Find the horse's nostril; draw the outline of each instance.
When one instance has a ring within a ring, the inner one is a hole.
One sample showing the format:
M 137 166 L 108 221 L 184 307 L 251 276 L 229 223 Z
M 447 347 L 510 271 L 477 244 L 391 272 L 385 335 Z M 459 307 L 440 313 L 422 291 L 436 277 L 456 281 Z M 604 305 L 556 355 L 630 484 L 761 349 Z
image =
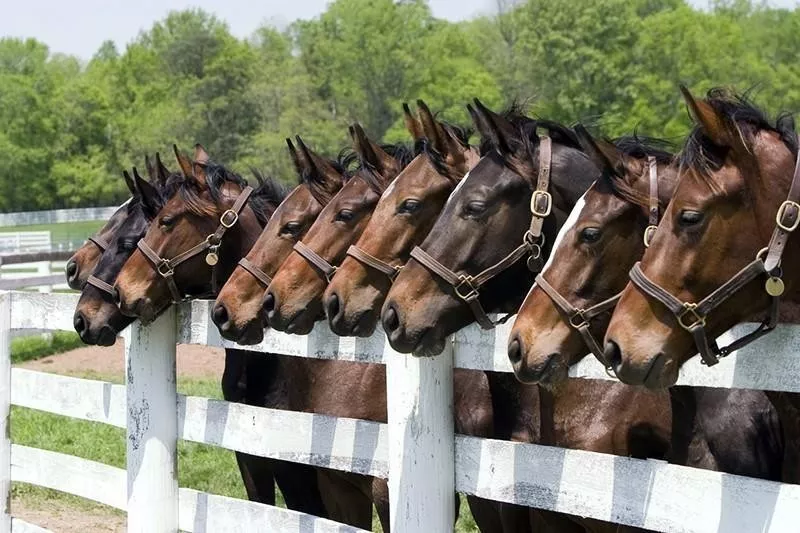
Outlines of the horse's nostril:
M 326 313 L 328 318 L 334 318 L 339 314 L 340 310 L 340 302 L 337 293 L 332 293 L 329 297 L 326 302 Z
M 519 335 L 515 335 L 511 341 L 508 346 L 508 356 L 511 363 L 515 364 L 520 362 L 522 358 L 522 347 L 521 342 L 518 336 Z
M 272 292 L 267 292 L 264 297 L 262 305 L 263 310 L 268 314 L 274 312 L 276 307 L 276 298 Z
M 606 361 L 612 366 L 616 373 L 619 371 L 622 365 L 622 356 L 621 351 L 617 343 L 612 340 L 610 340 L 606 343 L 604 353 Z
M 118 306 L 120 306 L 122 302 L 121 292 L 118 287 L 114 287 L 113 297 L 114 303 Z
M 215 306 L 212 313 L 212 318 L 214 322 L 217 326 L 221 326 L 227 323 L 229 318 L 227 310 L 225 306 L 220 303 Z
M 66 265 L 65 269 L 67 278 L 70 280 L 74 279 L 77 275 L 78 271 L 78 266 L 77 262 L 72 258 Z
M 388 333 L 392 332 L 398 329 L 400 325 L 400 321 L 396 310 L 393 306 L 389 306 L 383 314 L 382 319 L 384 330 Z
M 85 319 L 81 313 L 76 313 L 74 320 L 74 328 L 76 332 L 80 335 L 86 330 L 86 323 Z

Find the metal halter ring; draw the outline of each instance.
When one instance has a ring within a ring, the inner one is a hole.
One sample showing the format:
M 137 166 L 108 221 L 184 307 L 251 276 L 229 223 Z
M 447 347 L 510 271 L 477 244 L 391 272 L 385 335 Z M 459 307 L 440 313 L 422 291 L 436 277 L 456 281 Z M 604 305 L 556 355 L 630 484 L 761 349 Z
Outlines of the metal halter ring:
M 786 200 L 780 206 L 776 214 L 776 225 L 786 232 L 793 232 L 800 224 L 800 204 L 790 200 Z M 796 217 L 794 223 L 788 226 L 783 223 L 783 219 L 786 214 L 786 210 L 790 207 L 793 207 L 796 211 Z
M 159 274 L 164 278 L 172 276 L 174 274 L 174 270 L 170 261 L 165 259 L 163 262 L 159 263 L 156 269 Z M 166 270 L 163 268 L 166 267 Z
M 540 218 L 545 218 L 551 213 L 552 207 L 552 196 L 548 191 L 542 190 L 535 190 L 531 198 L 530 210 L 533 215 Z M 537 206 L 539 199 L 545 199 L 545 209 L 541 210 Z
M 696 312 L 697 303 L 683 303 L 683 309 L 680 313 L 676 315 L 679 325 L 689 332 L 696 327 L 705 327 L 707 319 Z M 691 314 L 694 321 L 690 324 L 686 325 L 683 318 Z
M 654 225 L 649 225 L 645 230 L 643 236 L 643 240 L 645 248 L 649 248 L 654 234 L 658 227 Z
M 237 212 L 231 209 L 228 209 L 221 215 L 220 220 L 220 224 L 227 229 L 231 228 L 238 221 L 239 215 Z M 229 222 L 226 221 L 226 217 L 233 217 L 231 221 Z
M 332 269 L 324 274 L 326 281 L 330 284 L 338 269 L 338 267 L 336 266 L 331 265 Z
M 478 297 L 479 294 L 477 289 L 472 284 L 472 280 L 468 276 L 462 275 L 458 277 L 459 281 L 459 285 L 454 286 L 454 290 L 457 296 L 466 301 Z M 468 288 L 470 291 L 465 294 L 463 294 L 461 289 L 464 287 Z
M 581 309 L 577 309 L 575 313 L 570 316 L 569 319 L 570 326 L 577 330 L 586 325 L 588 325 L 588 321 L 584 315 L 585 310 Z M 576 322 L 576 318 L 580 320 L 580 322 Z

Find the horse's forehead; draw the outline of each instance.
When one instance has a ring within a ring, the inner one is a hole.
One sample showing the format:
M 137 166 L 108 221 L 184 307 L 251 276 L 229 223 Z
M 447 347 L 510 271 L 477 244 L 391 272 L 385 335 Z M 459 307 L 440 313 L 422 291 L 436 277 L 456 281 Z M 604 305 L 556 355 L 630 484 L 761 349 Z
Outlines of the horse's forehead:
M 557 235 L 551 248 L 551 252 L 543 269 L 542 270 L 543 273 L 552 266 L 556 254 L 567 234 L 577 223 L 587 205 L 586 200 L 587 191 L 576 203 Z M 592 187 L 588 190 L 591 191 Z
M 380 198 L 382 200 L 402 191 L 407 187 L 414 185 L 422 181 L 429 170 L 433 170 L 427 158 L 424 154 L 419 154 L 411 161 L 389 185 Z

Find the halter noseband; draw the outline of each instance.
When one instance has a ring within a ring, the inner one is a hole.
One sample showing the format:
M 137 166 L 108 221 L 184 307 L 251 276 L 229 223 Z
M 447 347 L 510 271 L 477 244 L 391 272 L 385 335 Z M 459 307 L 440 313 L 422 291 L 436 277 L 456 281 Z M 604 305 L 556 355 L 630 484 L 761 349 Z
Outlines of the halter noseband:
M 719 359 L 742 347 L 747 345 L 773 330 L 777 324 L 780 298 L 784 291 L 784 284 L 781 278 L 780 261 L 789 236 L 800 224 L 800 158 L 798 158 L 787 198 L 778 209 L 775 220 L 776 224 L 767 247 L 758 252 L 756 258 L 713 292 L 697 303 L 682 301 L 645 276 L 638 261 L 630 271 L 630 278 L 634 286 L 646 295 L 658 300 L 674 314 L 679 325 L 691 334 L 704 364 L 712 366 L 718 363 Z M 759 326 L 751 332 L 721 348 L 717 344 L 716 340 L 710 343 L 705 328 L 708 314 L 730 298 L 751 281 L 765 273 L 768 277 L 764 287 L 771 300 L 769 310 Z
M 259 281 L 263 285 L 265 289 L 271 284 L 272 280 L 271 276 L 270 276 L 259 267 L 245 257 L 240 260 L 238 264 L 247 272 Z
M 246 186 L 241 192 L 231 208 L 222 213 L 219 220 L 220 224 L 215 232 L 209 235 L 201 242 L 171 259 L 162 258 L 142 239 L 138 242 L 137 246 L 160 276 L 166 281 L 172 296 L 173 303 L 181 302 L 182 296 L 174 280 L 174 271 L 176 267 L 207 250 L 206 263 L 212 267 L 212 289 L 216 291 L 217 279 L 215 266 L 219 260 L 218 252 L 221 241 L 226 231 L 237 223 L 241 212 L 253 191 L 252 187 Z
M 495 321 L 491 320 L 479 300 L 481 286 L 515 264 L 524 257 L 528 256 L 527 266 L 533 272 L 539 272 L 543 266 L 542 249 L 544 238 L 542 231 L 544 221 L 550 214 L 553 206 L 552 197 L 549 191 L 552 139 L 548 136 L 543 134 L 540 138 L 539 167 L 537 184 L 532 196 L 530 206 L 532 217 L 529 229 L 523 237 L 523 243 L 497 263 L 474 276 L 464 274 L 460 275 L 442 264 L 418 246 L 412 250 L 411 257 L 415 259 L 425 268 L 449 284 L 457 297 L 466 303 L 472 311 L 479 325 L 484 329 L 493 329 L 496 325 L 506 322 L 513 314 L 509 314 Z
M 109 243 L 98 235 L 94 235 L 96 236 L 91 236 L 87 238 L 87 242 L 90 242 L 96 245 L 102 253 L 103 252 L 110 247 Z
M 399 274 L 403 267 L 402 265 L 392 265 L 373 256 L 355 245 L 351 245 L 347 250 L 346 255 L 350 256 L 363 265 L 370 267 L 387 276 L 392 283 Z
M 591 320 L 614 308 L 621 297 L 621 292 L 609 298 L 587 308 L 576 308 L 553 287 L 540 273 L 535 280 L 537 284 L 551 300 L 554 305 L 567 317 L 567 321 L 570 327 L 578 332 L 591 352 L 606 368 L 606 372 L 613 377 L 611 371 L 612 367 L 606 359 L 601 343 L 595 338 L 590 329 Z M 653 235 L 659 223 L 658 180 L 657 163 L 654 157 L 648 156 L 649 188 L 648 225 L 645 230 L 643 239 L 645 247 L 649 247 Z

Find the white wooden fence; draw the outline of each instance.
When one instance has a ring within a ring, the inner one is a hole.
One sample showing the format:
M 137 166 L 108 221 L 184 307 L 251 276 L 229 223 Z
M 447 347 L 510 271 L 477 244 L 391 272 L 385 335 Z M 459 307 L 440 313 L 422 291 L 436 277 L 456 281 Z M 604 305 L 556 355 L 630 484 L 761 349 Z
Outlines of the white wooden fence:
M 31 225 L 64 223 L 97 220 L 108 220 L 114 213 L 118 207 L 116 206 L 100 207 L 79 208 L 21 212 L 7 213 L 0 213 L 0 227 Z
M 0 253 L 6 254 L 10 253 L 33 252 L 50 251 L 52 247 L 51 235 L 51 231 L 27 231 L 23 232 L 0 232 Z
M 210 302 L 194 301 L 169 312 L 149 327 L 134 325 L 126 333 L 126 386 L 9 368 L 8 329 L 71 329 L 75 295 L 0 292 L 0 436 L 7 435 L 7 408 L 11 404 L 128 428 L 127 471 L 78 458 L 10 444 L 7 437 L 0 440 L 0 490 L 8 491 L 9 478 L 57 489 L 127 510 L 129 533 L 186 531 L 355 532 L 355 528 L 281 509 L 177 487 L 176 440 L 184 439 L 257 455 L 389 478 L 392 528 L 395 533 L 451 531 L 454 518 L 454 490 L 487 498 L 669 532 L 796 533 L 800 522 L 800 487 L 668 464 L 662 461 L 633 459 L 589 452 L 453 435 L 452 367 L 509 371 L 506 355 L 507 327 L 487 332 L 473 327 L 456 334 L 442 356 L 422 360 L 392 352 L 381 333 L 367 339 L 336 337 L 323 324 L 303 338 L 270 331 L 259 346 L 243 347 L 222 340 L 209 318 Z M 268 351 L 294 356 L 370 362 L 387 365 L 389 424 L 261 408 L 176 394 L 175 343 L 188 343 Z M 774 334 L 709 369 L 690 363 L 682 374 L 681 384 L 800 391 L 800 358 L 797 354 L 800 326 L 783 326 Z M 589 360 L 578 367 L 575 376 L 607 380 L 601 366 Z M 0 531 L 33 531 L 10 517 L 8 508 L 0 519 Z

